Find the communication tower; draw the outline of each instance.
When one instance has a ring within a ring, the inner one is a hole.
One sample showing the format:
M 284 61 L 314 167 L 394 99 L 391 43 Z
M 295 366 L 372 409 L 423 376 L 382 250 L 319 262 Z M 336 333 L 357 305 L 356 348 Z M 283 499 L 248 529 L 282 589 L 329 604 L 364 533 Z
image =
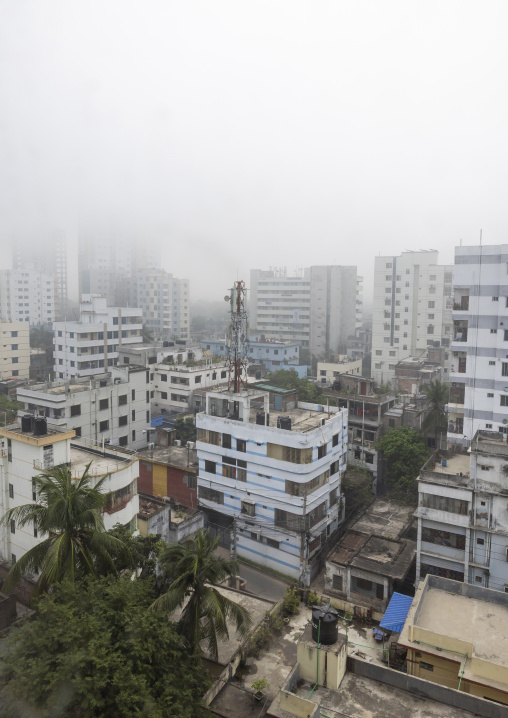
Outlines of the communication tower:
M 241 280 L 235 282 L 230 294 L 225 296 L 225 301 L 229 301 L 231 318 L 227 336 L 228 382 L 228 390 L 237 393 L 247 388 L 248 338 L 248 320 L 245 306 L 246 290 L 245 282 Z

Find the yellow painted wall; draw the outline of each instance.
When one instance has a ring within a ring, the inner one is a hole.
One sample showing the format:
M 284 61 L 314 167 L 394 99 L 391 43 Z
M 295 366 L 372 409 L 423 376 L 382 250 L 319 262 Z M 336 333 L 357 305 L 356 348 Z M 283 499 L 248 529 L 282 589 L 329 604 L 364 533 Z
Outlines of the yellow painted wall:
M 483 698 L 487 698 L 495 700 L 508 705 L 508 694 L 489 687 L 480 685 L 473 683 L 468 684 L 470 694 L 476 696 Z M 461 688 L 462 691 L 462 685 Z
M 158 495 L 163 497 L 167 495 L 167 467 L 164 465 L 154 464 L 156 463 L 152 464 L 153 472 L 153 493 L 156 497 Z
M 138 516 L 137 519 L 137 527 L 139 531 L 142 536 L 147 536 L 148 534 L 148 521 Z
M 473 656 L 471 663 L 471 673 L 475 676 L 484 677 L 494 681 L 508 685 L 508 667 Z
M 408 650 L 407 661 L 407 666 L 408 674 L 455 689 L 458 688 L 461 665 L 457 662 L 453 662 L 433 655 L 420 652 L 422 656 L 416 656 L 417 651 L 412 650 Z M 420 661 L 433 666 L 433 671 L 420 667 Z

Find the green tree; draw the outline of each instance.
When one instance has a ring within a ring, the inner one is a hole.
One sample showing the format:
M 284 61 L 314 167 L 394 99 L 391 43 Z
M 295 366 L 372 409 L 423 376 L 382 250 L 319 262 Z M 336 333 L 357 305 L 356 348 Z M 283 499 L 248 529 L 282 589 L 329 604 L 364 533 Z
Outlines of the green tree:
M 175 422 L 176 436 L 177 439 L 182 441 L 184 445 L 189 441 L 196 441 L 196 429 L 194 419 L 193 417 L 185 417 L 187 418 L 178 417 Z
M 102 477 L 94 486 L 89 471 L 90 463 L 80 478 L 73 480 L 70 468 L 66 465 L 58 466 L 44 472 L 33 480 L 38 501 L 10 509 L 0 520 L 7 524 L 14 520 L 20 528 L 27 526 L 36 528 L 41 541 L 18 560 L 8 574 L 5 586 L 7 590 L 18 582 L 25 572 L 39 573 L 35 591 L 36 595 L 47 590 L 51 586 L 66 579 L 73 582 L 91 574 L 116 573 L 115 556 L 125 561 L 129 556 L 128 550 L 119 539 L 105 532 L 102 515 L 109 497 L 101 490 L 106 477 Z
M 297 372 L 293 369 L 287 370 L 282 369 L 269 374 L 266 381 L 275 386 L 286 389 L 297 389 L 298 401 L 312 403 L 323 404 L 327 404 L 327 397 L 322 394 L 320 388 L 306 378 L 299 378 Z
M 216 587 L 238 572 L 238 567 L 235 561 L 214 555 L 219 540 L 211 537 L 208 532 L 198 531 L 193 541 L 186 545 L 172 544 L 165 549 L 160 560 L 160 567 L 171 580 L 168 591 L 155 601 L 152 608 L 172 612 L 179 607 L 183 607 L 178 626 L 178 630 L 191 650 L 198 650 L 202 641 L 205 643 L 211 657 L 217 660 L 218 654 L 218 640 L 229 638 L 228 619 L 234 620 L 238 635 L 242 637 L 246 636 L 251 625 L 250 615 L 243 607 L 224 596 Z
M 142 329 L 142 339 L 144 343 L 150 343 L 154 342 L 154 338 L 153 333 L 151 329 L 147 324 L 143 324 Z
M 132 581 L 126 576 L 118 580 L 89 578 L 79 586 L 64 582 L 39 600 L 34 620 L 13 631 L 2 647 L 0 704 L 3 718 L 24 718 L 31 715 L 40 718 L 89 718 L 145 716 L 149 718 L 192 718 L 205 716 L 201 698 L 209 683 L 198 656 L 187 653 L 173 624 L 148 610 L 155 594 L 149 581 Z
M 17 412 L 24 409 L 24 405 L 5 394 L 0 394 L 0 420 L 2 427 L 14 422 L 17 416 Z
M 389 431 L 376 443 L 376 450 L 382 453 L 383 470 L 386 485 L 390 494 L 399 500 L 414 503 L 417 499 L 417 477 L 421 468 L 428 458 L 429 451 L 421 434 L 416 430 L 406 427 L 400 427 Z
M 53 351 L 53 332 L 51 326 L 45 327 L 44 325 L 39 327 L 32 327 L 30 330 L 30 347 L 37 348 Z
M 152 534 L 147 536 L 143 536 L 139 534 L 135 536 L 126 526 L 118 523 L 107 533 L 121 541 L 128 550 L 128 552 L 122 556 L 115 557 L 115 564 L 118 572 L 132 568 L 132 565 L 138 572 L 138 578 L 143 579 L 150 577 L 155 580 L 158 557 L 166 545 L 165 541 L 161 539 L 159 535 Z
M 422 390 L 426 397 L 429 404 L 429 408 L 423 411 L 424 417 L 422 423 L 422 428 L 425 433 L 434 435 L 436 449 L 440 447 L 440 438 L 443 432 L 447 432 L 447 414 L 445 410 L 445 406 L 448 402 L 449 398 L 449 385 L 437 379 L 423 386 Z

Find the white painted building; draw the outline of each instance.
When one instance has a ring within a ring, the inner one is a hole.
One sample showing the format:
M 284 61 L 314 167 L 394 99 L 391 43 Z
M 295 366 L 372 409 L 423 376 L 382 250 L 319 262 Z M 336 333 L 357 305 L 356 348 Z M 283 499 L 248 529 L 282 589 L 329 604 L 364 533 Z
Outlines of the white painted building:
M 339 355 L 339 362 L 317 362 L 317 378 L 319 383 L 328 384 L 332 384 L 338 379 L 341 374 L 351 374 L 360 376 L 362 371 L 362 359 L 350 359 L 345 355 Z
M 468 444 L 479 429 L 508 432 L 508 244 L 500 245 L 456 247 L 453 275 L 454 293 L 452 359 L 452 370 L 450 376 L 450 388 L 448 441 Z
M 133 302 L 142 309 L 144 322 L 153 333 L 155 338 L 171 339 L 169 338 L 190 339 L 189 279 L 179 279 L 161 269 L 141 269 L 134 275 L 133 280 L 134 295 Z
M 381 256 L 375 258 L 372 343 L 372 366 L 371 373 L 377 385 L 391 384 L 394 378 L 396 363 L 411 356 L 418 358 L 424 356 L 429 347 L 439 346 L 445 348 L 443 377 L 447 382 L 451 363 L 449 350 L 452 333 L 452 318 L 451 314 L 453 303 L 452 278 L 452 266 L 438 265 L 438 251 L 407 251 L 398 256 Z
M 316 557 L 327 540 L 336 530 L 344 518 L 344 503 L 341 490 L 341 479 L 346 467 L 347 445 L 347 412 L 343 410 L 320 411 L 317 405 L 299 403 L 296 408 L 269 412 L 269 393 L 249 388 L 237 394 L 226 391 L 208 392 L 206 396 L 206 411 L 196 415 L 198 464 L 198 503 L 206 512 L 213 512 L 229 519 L 234 533 L 237 554 L 308 585 L 317 567 Z M 269 425 L 263 424 L 268 416 Z
M 29 325 L 23 321 L 19 322 L 0 322 L 0 380 L 12 378 L 21 379 L 28 379 L 30 368 L 30 348 Z
M 327 359 L 332 354 L 337 354 L 345 349 L 347 337 L 355 332 L 357 320 L 357 304 L 359 289 L 357 282 L 357 266 L 328 266 L 311 266 L 310 271 L 310 350 L 312 354 L 320 358 Z
M 15 424 L 0 429 L 0 515 L 4 515 L 7 510 L 36 500 L 32 479 L 44 469 L 63 464 L 69 465 L 76 480 L 82 475 L 87 465 L 91 462 L 89 472 L 95 481 L 108 474 L 103 489 L 105 493 L 112 492 L 112 496 L 104 514 L 104 523 L 107 530 L 120 523 L 135 531 L 137 525 L 136 520 L 139 509 L 139 501 L 137 491 L 137 481 L 139 474 L 139 462 L 134 455 L 108 447 L 101 453 L 84 443 L 73 440 L 74 432 L 58 429 L 52 425 L 40 430 L 29 425 L 28 430 L 22 431 L 20 425 Z M 3 560 L 12 564 L 47 536 L 36 535 L 33 526 L 20 527 L 13 521 L 8 525 L 0 525 L 0 555 Z
M 306 268 L 301 276 L 288 276 L 285 268 L 267 270 L 253 269 L 250 273 L 249 302 L 250 330 L 259 332 L 267 337 L 299 342 L 303 346 L 309 346 L 310 334 L 310 270 Z
M 94 295 L 83 295 L 80 305 L 80 320 L 73 322 L 57 322 L 53 323 L 54 345 L 54 366 L 55 378 L 62 379 L 90 376 L 101 373 L 117 365 L 119 348 L 124 345 L 142 344 L 142 313 L 140 308 L 108 307 L 106 298 Z
M 416 581 L 423 579 L 428 573 L 508 592 L 508 523 L 507 500 L 508 446 L 505 434 L 480 430 L 475 436 L 468 452 L 452 454 L 446 461 L 436 462 L 432 457 L 419 474 L 419 485 L 417 565 Z
M 151 369 L 153 373 L 152 388 L 153 393 L 152 408 L 153 416 L 169 415 L 189 410 L 199 409 L 201 405 L 201 396 L 197 402 L 197 407 L 193 400 L 193 395 L 196 390 L 215 387 L 228 382 L 228 368 L 225 362 L 217 363 L 212 363 L 210 359 L 204 359 L 197 363 L 192 360 L 182 365 L 164 363 L 160 363 Z
M 150 379 L 149 372 L 145 367 L 128 366 L 112 368 L 111 372 L 88 378 L 81 378 L 20 387 L 17 391 L 17 400 L 24 404 L 24 411 L 46 417 L 52 425 L 64 429 L 74 430 L 78 438 L 85 439 L 101 446 L 109 443 L 134 450 L 144 448 L 147 444 L 148 431 L 150 427 Z
M 51 275 L 32 270 L 0 270 L 0 317 L 2 321 L 19 321 L 26 322 L 32 325 L 43 325 L 54 322 L 55 317 L 55 292 L 54 279 Z
M 294 369 L 300 378 L 307 377 L 307 365 L 301 365 L 299 357 L 300 346 L 298 342 L 282 341 L 275 339 L 267 339 L 260 335 L 251 333 L 249 339 L 247 347 L 247 355 L 249 364 L 262 364 L 268 372 L 273 372 L 283 369 Z M 203 348 L 212 355 L 226 358 L 228 354 L 227 339 L 203 339 Z

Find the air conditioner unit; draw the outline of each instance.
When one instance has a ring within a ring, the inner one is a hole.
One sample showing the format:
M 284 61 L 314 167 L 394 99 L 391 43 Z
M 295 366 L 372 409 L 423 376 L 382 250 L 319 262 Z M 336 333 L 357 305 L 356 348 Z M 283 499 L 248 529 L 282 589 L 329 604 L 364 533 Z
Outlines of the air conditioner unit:
M 190 449 L 195 449 L 196 447 L 196 446 L 195 442 L 193 442 L 189 441 L 188 443 L 187 441 L 187 448 Z
M 181 440 L 175 440 L 174 445 L 178 447 L 182 446 L 181 445 Z

